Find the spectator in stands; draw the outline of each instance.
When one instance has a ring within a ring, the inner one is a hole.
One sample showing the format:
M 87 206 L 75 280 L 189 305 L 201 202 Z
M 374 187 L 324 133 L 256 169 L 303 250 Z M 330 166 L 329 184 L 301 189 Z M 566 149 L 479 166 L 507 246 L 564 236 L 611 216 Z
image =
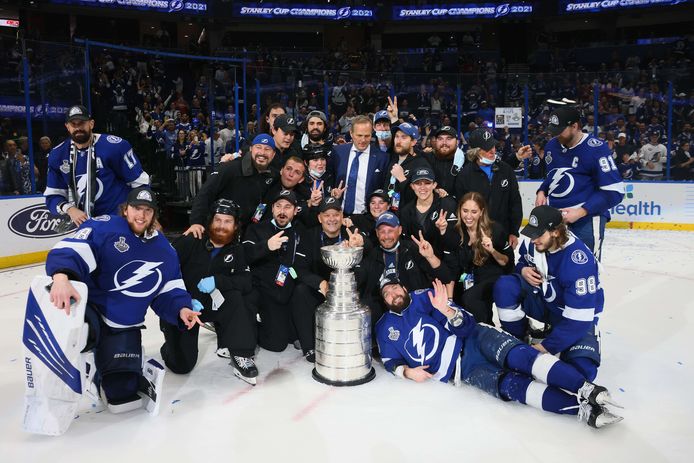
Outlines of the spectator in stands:
M 692 180 L 692 165 L 694 162 L 694 158 L 690 152 L 690 147 L 691 145 L 689 141 L 684 141 L 677 150 L 675 155 L 672 159 L 672 178 L 675 180 Z
M 659 142 L 660 138 L 660 133 L 656 131 L 651 131 L 648 133 L 649 143 L 642 146 L 638 154 L 638 159 L 640 166 L 640 171 L 639 178 L 642 180 L 661 180 L 663 177 L 663 166 L 667 156 L 667 151 L 665 146 Z
M 21 185 L 18 180 L 14 166 L 14 156 L 12 153 L 16 152 L 16 143 L 12 140 L 6 140 L 4 144 L 4 151 L 0 156 L 0 195 L 19 195 L 21 191 Z
M 41 193 L 45 190 L 47 174 L 48 164 L 47 158 L 52 148 L 52 140 L 47 136 L 42 136 L 39 141 L 39 149 L 34 152 L 34 161 L 35 165 L 38 170 L 38 176 L 36 182 L 36 192 Z

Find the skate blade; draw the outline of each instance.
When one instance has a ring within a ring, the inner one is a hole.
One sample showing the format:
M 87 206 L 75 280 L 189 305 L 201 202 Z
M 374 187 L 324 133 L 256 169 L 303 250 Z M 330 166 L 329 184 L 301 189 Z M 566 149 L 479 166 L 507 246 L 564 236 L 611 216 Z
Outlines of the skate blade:
M 216 333 L 216 328 L 215 330 L 214 325 L 207 323 L 203 323 L 201 326 L 207 330 L 212 332 L 215 333 Z
M 620 409 L 624 409 L 624 406 L 616 402 L 615 402 L 611 399 L 607 400 L 606 400 L 603 406 L 609 406 L 614 407 Z
M 253 386 L 255 386 L 257 381 L 256 377 L 251 378 L 245 377 L 238 372 L 238 370 L 234 369 L 234 375 L 238 378 L 247 383 Z

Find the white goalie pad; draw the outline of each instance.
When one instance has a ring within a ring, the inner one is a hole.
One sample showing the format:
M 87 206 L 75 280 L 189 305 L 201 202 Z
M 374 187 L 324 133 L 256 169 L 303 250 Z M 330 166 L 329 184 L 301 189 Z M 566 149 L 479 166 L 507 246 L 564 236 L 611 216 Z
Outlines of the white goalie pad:
M 32 281 L 28 297 L 23 332 L 26 389 L 23 422 L 23 429 L 28 432 L 49 435 L 61 435 L 67 430 L 75 416 L 83 390 L 84 356 L 80 351 L 85 347 L 88 334 L 88 326 L 84 321 L 87 296 L 87 286 L 79 282 L 71 282 L 80 295 L 80 302 L 72 305 L 70 315 L 66 315 L 65 311 L 57 309 L 51 301 L 47 286 L 53 282 L 50 276 L 37 276 Z

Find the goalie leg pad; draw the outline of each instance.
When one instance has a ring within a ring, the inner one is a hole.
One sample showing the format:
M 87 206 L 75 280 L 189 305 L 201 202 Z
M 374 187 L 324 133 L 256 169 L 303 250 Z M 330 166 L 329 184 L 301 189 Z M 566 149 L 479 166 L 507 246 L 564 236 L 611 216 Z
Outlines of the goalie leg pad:
M 88 329 L 84 322 L 87 293 L 86 285 L 73 281 L 73 285 L 80 295 L 80 302 L 72 305 L 70 315 L 56 308 L 50 301 L 50 295 L 46 288 L 53 280 L 48 276 L 37 276 L 32 280 L 27 302 L 23 333 L 26 387 L 23 429 L 29 432 L 50 435 L 59 435 L 65 433 L 75 416 L 82 393 L 82 372 L 83 364 L 81 352 L 86 344 Z
M 101 337 L 95 351 L 95 361 L 97 370 L 99 374 L 101 387 L 109 404 L 121 404 L 138 399 L 139 379 L 142 373 L 141 327 L 120 329 L 110 327 L 102 322 L 101 327 Z

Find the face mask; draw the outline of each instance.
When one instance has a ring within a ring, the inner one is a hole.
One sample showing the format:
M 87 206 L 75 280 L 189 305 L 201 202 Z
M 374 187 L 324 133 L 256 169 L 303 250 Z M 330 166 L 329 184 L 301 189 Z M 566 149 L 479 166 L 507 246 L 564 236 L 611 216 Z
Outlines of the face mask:
M 492 165 L 496 161 L 496 157 L 495 159 L 489 159 L 484 157 L 480 157 L 480 160 L 482 164 L 487 165 Z
M 375 131 L 375 136 L 376 134 L 377 139 L 381 140 L 385 140 L 391 138 L 391 132 L 389 131 Z
M 309 173 L 311 177 L 316 178 L 321 178 L 323 174 L 324 176 L 325 171 L 321 172 L 311 169 L 309 169 Z

